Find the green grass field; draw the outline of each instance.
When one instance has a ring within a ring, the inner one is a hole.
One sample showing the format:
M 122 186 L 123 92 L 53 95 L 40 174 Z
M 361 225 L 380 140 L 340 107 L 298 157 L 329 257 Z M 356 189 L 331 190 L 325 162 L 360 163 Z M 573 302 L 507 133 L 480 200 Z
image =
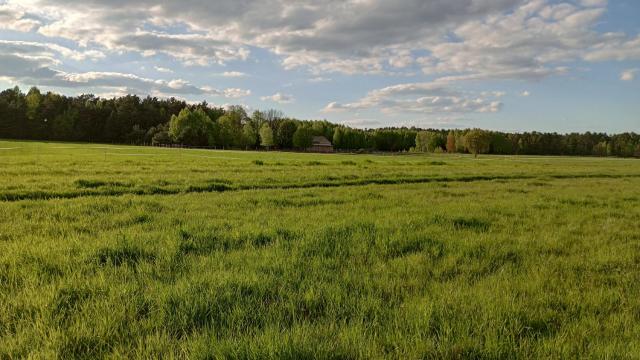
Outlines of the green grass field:
M 215 151 L 78 144 L 0 141 L 0 358 L 279 358 L 399 359 L 640 358 L 640 160 L 603 158 L 392 155 L 328 155 L 264 152 Z

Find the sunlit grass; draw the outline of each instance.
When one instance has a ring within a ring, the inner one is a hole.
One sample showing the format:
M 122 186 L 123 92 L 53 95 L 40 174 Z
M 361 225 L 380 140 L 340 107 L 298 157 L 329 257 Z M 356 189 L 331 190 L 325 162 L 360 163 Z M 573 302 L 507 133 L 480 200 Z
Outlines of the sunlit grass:
M 186 150 L 56 143 L 0 142 L 0 161 L 0 240 L 0 357 L 87 358 L 106 357 L 287 358 L 638 358 L 640 351 L 640 161 L 586 158 L 419 156 L 327 155 L 283 153 Z

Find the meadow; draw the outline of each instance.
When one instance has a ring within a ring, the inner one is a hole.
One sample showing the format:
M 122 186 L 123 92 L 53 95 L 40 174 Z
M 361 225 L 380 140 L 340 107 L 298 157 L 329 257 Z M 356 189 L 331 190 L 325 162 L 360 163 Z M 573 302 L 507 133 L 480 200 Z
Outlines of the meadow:
M 107 358 L 380 359 L 640 358 L 640 160 L 606 158 L 442 155 L 368 155 L 196 150 L 71 143 L 0 141 L 0 358 Z

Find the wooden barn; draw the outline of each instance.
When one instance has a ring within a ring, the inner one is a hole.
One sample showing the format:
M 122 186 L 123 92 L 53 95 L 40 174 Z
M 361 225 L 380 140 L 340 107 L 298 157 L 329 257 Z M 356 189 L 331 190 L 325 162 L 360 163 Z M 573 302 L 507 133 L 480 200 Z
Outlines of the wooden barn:
M 311 147 L 307 149 L 307 151 L 321 153 L 329 153 L 333 152 L 333 146 L 332 144 L 326 137 L 322 136 L 313 136 L 312 142 L 312 146 Z

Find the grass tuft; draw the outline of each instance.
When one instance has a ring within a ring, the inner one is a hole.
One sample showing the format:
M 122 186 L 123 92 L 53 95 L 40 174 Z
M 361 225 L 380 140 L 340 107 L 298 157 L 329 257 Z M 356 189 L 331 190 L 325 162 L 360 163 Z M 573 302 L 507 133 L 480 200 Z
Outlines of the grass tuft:
M 94 256 L 96 263 L 101 266 L 134 266 L 143 261 L 151 262 L 155 261 L 156 257 L 153 253 L 146 251 L 139 247 L 128 245 L 120 245 L 114 248 L 102 248 L 98 250 Z
M 490 223 L 486 221 L 475 218 L 467 218 L 459 217 L 452 220 L 453 227 L 457 230 L 470 230 L 479 232 L 483 232 L 488 231 L 490 227 Z

